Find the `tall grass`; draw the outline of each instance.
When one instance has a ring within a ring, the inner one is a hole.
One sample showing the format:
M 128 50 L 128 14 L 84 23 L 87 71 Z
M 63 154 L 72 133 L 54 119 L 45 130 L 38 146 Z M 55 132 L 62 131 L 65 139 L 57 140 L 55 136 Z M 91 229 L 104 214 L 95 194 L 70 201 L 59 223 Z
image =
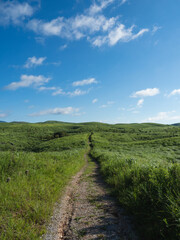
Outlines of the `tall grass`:
M 2 134 L 0 137 L 0 147 L 2 151 L 0 153 L 0 240 L 6 240 L 23 239 L 30 240 L 39 239 L 45 231 L 48 222 L 53 211 L 53 207 L 55 203 L 59 198 L 65 186 L 73 175 L 81 169 L 85 162 L 84 155 L 87 150 L 87 134 L 68 135 L 64 133 L 65 137 L 55 137 L 53 133 L 62 131 L 62 125 L 55 128 L 52 126 L 34 126 L 22 124 L 13 126 L 12 124 L 7 126 L 7 130 L 4 126 L 0 130 Z
M 72 150 L 61 152 L 36 153 L 14 152 L 16 153 L 6 152 L 0 153 L 0 239 L 5 240 L 24 239 L 28 240 L 37 239 L 44 233 L 48 219 L 52 213 L 53 205 L 58 199 L 64 187 L 67 183 L 71 176 L 75 174 L 84 164 L 84 157 L 85 149 L 78 150 Z
M 49 122 L 33 124 L 25 123 L 0 123 L 0 239 L 5 240 L 23 239 L 30 240 L 39 239 L 45 231 L 47 224 L 52 213 L 54 203 L 58 200 L 64 187 L 72 176 L 84 165 L 84 153 L 88 150 L 87 138 L 90 136 L 93 157 L 99 161 L 101 170 L 106 180 L 112 187 L 119 201 L 129 212 L 135 216 L 137 228 L 139 229 L 143 240 L 180 240 L 180 224 L 180 128 L 176 127 L 158 124 L 119 124 L 113 125 L 97 123 L 86 123 L 78 124 L 55 122 L 49 121 Z
M 92 140 L 93 150 L 91 153 L 94 158 L 100 163 L 101 171 L 105 178 L 107 183 L 111 185 L 121 205 L 125 207 L 128 212 L 135 216 L 135 221 L 136 225 L 139 230 L 142 239 L 152 240 L 157 240 L 161 239 L 168 240 L 176 240 L 180 239 L 180 164 L 176 161 L 172 161 L 172 158 L 178 156 L 172 151 L 169 157 L 168 153 L 169 151 L 169 147 L 165 149 L 165 154 L 158 152 L 159 145 L 154 146 L 145 144 L 135 146 L 134 144 L 120 146 L 120 142 L 116 143 L 111 137 L 111 144 L 107 144 L 107 138 L 104 139 L 104 148 L 103 145 L 103 136 L 99 137 L 99 134 L 92 134 Z

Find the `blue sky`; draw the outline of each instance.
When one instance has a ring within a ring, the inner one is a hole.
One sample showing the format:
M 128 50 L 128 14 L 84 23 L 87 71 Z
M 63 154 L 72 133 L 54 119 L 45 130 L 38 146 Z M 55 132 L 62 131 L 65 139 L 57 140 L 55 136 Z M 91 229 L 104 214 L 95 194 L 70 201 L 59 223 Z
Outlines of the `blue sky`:
M 73 122 L 80 122 L 95 121 L 111 123 L 151 122 L 168 123 L 180 122 L 180 16 L 179 12 L 180 6 L 180 0 L 86 0 L 55 0 L 51 1 L 45 0 L 31 0 L 27 1 L 13 0 L 6 1 L 2 0 L 0 4 L 0 121 L 25 121 L 34 122 L 50 120 L 55 120 Z

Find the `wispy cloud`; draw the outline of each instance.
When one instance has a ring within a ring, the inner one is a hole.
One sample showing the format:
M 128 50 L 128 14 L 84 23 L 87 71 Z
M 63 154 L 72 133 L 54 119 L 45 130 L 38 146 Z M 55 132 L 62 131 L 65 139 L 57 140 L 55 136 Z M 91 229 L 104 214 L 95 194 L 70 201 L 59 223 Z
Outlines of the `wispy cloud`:
M 175 111 L 171 111 L 169 112 L 160 112 L 155 116 L 147 118 L 145 121 L 152 122 L 167 122 L 180 121 L 180 115 L 174 115 Z
M 97 98 L 96 98 L 97 99 L 93 99 L 92 103 L 94 104 L 99 101 L 98 100 Z
M 58 89 L 52 93 L 52 96 L 62 95 L 66 95 L 66 94 L 62 89 Z
M 52 78 L 47 78 L 42 75 L 37 76 L 31 75 L 21 75 L 20 81 L 18 82 L 13 82 L 5 87 L 5 89 L 10 90 L 17 90 L 19 88 L 26 88 L 31 86 L 36 87 L 38 87 L 44 85 L 44 84 L 49 82 L 51 79 Z
M 63 95 L 72 97 L 84 95 L 88 93 L 89 91 L 90 90 L 84 91 L 83 91 L 79 89 L 75 89 L 75 90 L 71 92 L 69 91 L 70 92 L 65 92 L 61 89 L 58 89 L 52 93 L 52 96 Z
M 27 25 L 28 28 L 39 34 L 41 34 L 47 36 L 58 36 L 62 38 L 73 39 L 78 40 L 84 37 L 86 37 L 90 35 L 99 31 L 106 31 L 115 24 L 115 18 L 113 18 L 107 19 L 105 16 L 101 15 L 91 16 L 81 14 L 83 15 L 77 15 L 77 16 L 73 18 L 66 19 L 63 17 L 59 17 L 48 22 L 45 22 L 41 20 L 34 19 L 30 21 Z
M 107 103 L 100 106 L 100 108 L 106 108 L 111 106 L 116 102 L 112 101 L 108 101 Z
M 154 96 L 160 93 L 159 89 L 157 88 L 146 88 L 148 89 L 138 91 L 132 94 L 131 97 L 135 98 L 140 97 L 141 98 L 145 97 L 149 97 Z
M 8 114 L 6 113 L 0 113 L 0 118 L 4 118 L 8 116 Z
M 76 87 L 79 86 L 89 85 L 94 83 L 98 83 L 97 82 L 95 78 L 87 78 L 89 79 L 85 79 L 80 81 L 73 82 L 73 84 L 72 85 Z
M 174 89 L 168 96 L 180 95 L 180 89 Z
M 101 0 L 100 3 L 101 4 L 98 4 L 94 2 L 90 7 L 88 10 L 88 12 L 91 16 L 92 15 L 96 14 L 100 12 L 104 9 L 109 5 L 113 3 L 115 0 Z M 123 0 L 121 1 L 125 1 L 127 0 Z
M 64 50 L 69 46 L 66 44 L 63 45 L 59 47 L 61 48 L 59 48 L 62 52 Z
M 34 55 L 33 57 L 29 57 L 27 60 L 25 65 L 23 66 L 26 68 L 30 68 L 42 65 L 43 63 L 46 59 L 46 57 L 44 57 L 36 58 Z
M 163 27 L 161 27 L 156 25 L 154 25 L 152 30 L 152 34 L 154 34 L 159 30 Z
M 143 103 L 144 103 L 144 99 L 140 99 L 137 103 L 137 107 L 142 107 Z
M 88 93 L 90 91 L 83 91 L 79 89 L 76 89 L 76 90 L 72 92 L 68 92 L 67 95 L 71 96 L 71 97 L 84 95 Z
M 38 36 L 40 37 L 35 37 L 36 42 L 42 45 L 45 45 L 45 39 L 46 38 L 42 37 Z
M 110 31 L 109 31 L 108 35 L 102 36 L 98 36 L 93 38 L 91 41 L 94 46 L 100 47 L 103 45 L 107 44 L 110 46 L 112 46 L 116 44 L 121 41 L 124 42 L 128 42 L 133 40 L 141 36 L 145 33 L 149 31 L 149 29 L 142 29 L 137 33 L 134 34 L 133 32 L 134 26 L 130 27 L 131 28 L 126 28 L 124 24 L 120 24 L 114 28 Z
M 0 25 L 6 25 L 11 23 L 17 25 L 23 24 L 26 28 L 33 31 L 39 35 L 34 39 L 44 45 L 44 37 L 52 36 L 56 36 L 67 39 L 73 40 L 77 40 L 85 38 L 95 46 L 100 47 L 105 44 L 111 46 L 116 44 L 121 41 L 126 42 L 136 39 L 143 35 L 144 33 L 150 30 L 146 28 L 141 29 L 137 32 L 134 31 L 134 25 L 127 27 L 119 22 L 119 17 L 107 17 L 102 14 L 103 10 L 112 4 L 116 2 L 116 0 L 102 0 L 91 4 L 89 8 L 85 10 L 82 14 L 78 14 L 75 16 L 67 18 L 60 16 L 49 21 L 47 21 L 40 19 L 32 19 L 28 21 L 28 22 L 24 20 L 31 17 L 37 8 L 38 7 L 33 7 L 26 2 L 21 3 L 17 0 L 10 1 L 0 1 Z M 124 4 L 127 0 L 122 0 L 120 5 Z M 156 28 L 154 26 L 154 31 L 156 31 Z M 66 46 L 64 44 L 64 49 Z
M 45 21 L 40 19 L 33 19 L 28 22 L 27 28 L 35 32 L 40 35 L 47 36 L 56 36 L 72 40 L 77 40 L 85 38 L 95 46 L 100 47 L 105 44 L 111 46 L 116 44 L 121 41 L 126 42 L 131 41 L 140 37 L 145 33 L 149 31 L 146 27 L 135 32 L 135 26 L 127 27 L 119 22 L 119 17 L 105 17 L 102 13 L 103 9 L 104 9 L 116 1 L 114 0 L 102 0 L 97 3 L 95 2 L 87 9 L 82 14 L 78 14 L 74 17 L 66 18 L 61 16 L 56 18 L 49 21 Z M 122 0 L 120 5 L 125 4 L 126 0 Z
M 57 87 L 49 87 L 41 86 L 43 87 L 39 87 L 38 90 L 41 91 L 52 91 L 57 90 Z
M 26 2 L 24 2 L 20 3 L 20 2 L 16 0 L 8 1 L 2 1 L 4 0 L 0 1 L 0 25 L 7 25 L 13 23 L 11 24 L 19 25 L 28 17 L 32 16 L 35 10 L 35 9 Z
M 67 107 L 65 108 L 59 108 L 49 109 L 42 111 L 30 114 L 28 115 L 30 116 L 37 117 L 35 116 L 51 115 L 70 115 L 77 114 L 79 112 L 79 108 Z
M 126 0 L 122 0 L 121 3 L 122 6 L 124 4 L 128 1 Z

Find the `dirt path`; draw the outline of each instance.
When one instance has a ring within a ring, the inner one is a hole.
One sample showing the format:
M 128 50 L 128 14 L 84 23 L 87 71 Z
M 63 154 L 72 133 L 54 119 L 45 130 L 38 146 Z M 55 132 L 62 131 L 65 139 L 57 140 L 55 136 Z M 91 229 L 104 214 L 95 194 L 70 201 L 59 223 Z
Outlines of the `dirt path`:
M 136 240 L 137 238 L 132 229 L 129 218 L 124 215 L 122 209 L 117 205 L 115 201 L 110 195 L 100 176 L 98 167 L 96 163 L 87 160 L 87 156 L 85 156 L 87 163 L 85 167 L 74 177 L 71 183 L 67 188 L 63 198 L 62 197 L 61 203 L 56 206 L 52 220 L 50 226 L 49 224 L 47 235 L 42 239 L 47 240 L 58 240 L 62 239 L 73 240 L 79 239 L 88 240 L 109 239 L 114 240 L 118 239 L 127 240 Z

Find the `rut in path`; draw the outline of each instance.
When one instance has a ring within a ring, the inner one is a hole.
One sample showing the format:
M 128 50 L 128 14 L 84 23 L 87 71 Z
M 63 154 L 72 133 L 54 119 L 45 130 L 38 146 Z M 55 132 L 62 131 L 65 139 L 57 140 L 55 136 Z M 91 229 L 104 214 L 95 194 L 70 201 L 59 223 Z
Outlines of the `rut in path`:
M 88 161 L 84 169 L 75 176 L 68 187 L 60 204 L 56 207 L 52 222 L 48 229 L 48 234 L 42 239 L 47 240 L 61 240 L 59 239 L 74 240 L 78 239 L 89 240 L 93 239 L 95 240 L 102 239 L 121 240 L 138 240 L 131 226 L 129 217 L 125 216 L 123 210 L 117 205 L 115 200 L 110 195 L 102 179 L 99 174 L 99 170 L 97 164 L 91 161 Z

